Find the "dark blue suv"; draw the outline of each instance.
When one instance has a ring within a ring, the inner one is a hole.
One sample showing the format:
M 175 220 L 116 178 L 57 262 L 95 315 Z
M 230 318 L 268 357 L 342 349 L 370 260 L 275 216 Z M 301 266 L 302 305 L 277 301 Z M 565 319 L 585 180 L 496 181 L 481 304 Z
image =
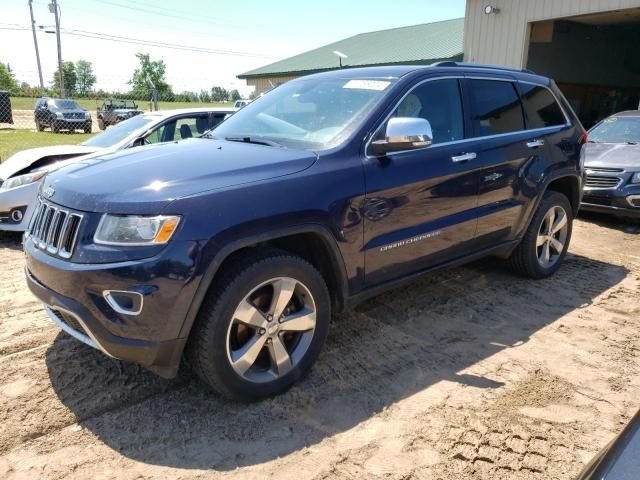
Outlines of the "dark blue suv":
M 71 335 L 113 357 L 139 363 L 164 376 L 175 376 L 184 353 L 197 373 L 218 392 L 238 399 L 260 398 L 284 391 L 313 365 L 326 338 L 331 315 L 416 275 L 490 255 L 508 259 L 517 272 L 537 279 L 549 276 L 560 266 L 567 251 L 582 192 L 581 148 L 586 133 L 553 81 L 531 73 L 448 62 L 429 66 L 401 66 L 338 70 L 289 81 L 255 101 L 200 138 L 145 147 L 80 162 L 48 175 L 41 185 L 39 207 L 25 236 L 26 274 L 30 288 L 42 302 L 54 322 Z

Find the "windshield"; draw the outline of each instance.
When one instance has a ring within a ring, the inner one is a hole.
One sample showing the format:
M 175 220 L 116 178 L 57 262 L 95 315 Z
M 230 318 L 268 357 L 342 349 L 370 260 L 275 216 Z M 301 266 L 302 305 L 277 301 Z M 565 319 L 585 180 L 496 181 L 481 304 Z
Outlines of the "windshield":
M 211 136 L 218 139 L 237 139 L 270 141 L 286 147 L 319 150 L 330 148 L 341 142 L 357 128 L 360 123 L 395 80 L 391 78 L 379 79 L 354 79 L 311 78 L 288 82 L 274 89 L 264 96 L 248 104 L 228 119 L 213 131 Z
M 601 143 L 640 143 L 640 116 L 637 117 L 611 117 L 606 119 L 592 129 L 589 133 L 588 137 L 590 142 Z
M 158 119 L 158 116 L 154 115 L 139 115 L 123 121 L 109 128 L 103 132 L 82 143 L 83 145 L 101 148 L 107 148 L 115 145 L 124 140 L 136 131 L 150 124 Z
M 132 101 L 122 100 L 120 101 L 114 101 L 110 104 L 106 104 L 107 107 L 118 108 L 137 108 L 137 105 Z
M 76 102 L 72 100 L 66 99 L 53 99 L 55 100 L 50 100 L 50 104 L 51 102 L 56 108 L 61 109 L 80 109 L 80 108 Z

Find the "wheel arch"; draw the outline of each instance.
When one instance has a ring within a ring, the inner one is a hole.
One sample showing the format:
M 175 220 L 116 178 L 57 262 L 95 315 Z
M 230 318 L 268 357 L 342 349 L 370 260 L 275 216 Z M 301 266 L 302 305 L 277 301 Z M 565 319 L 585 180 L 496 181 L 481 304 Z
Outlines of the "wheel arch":
M 222 269 L 240 255 L 248 253 L 254 248 L 277 248 L 301 257 L 308 261 L 317 269 L 323 277 L 329 290 L 334 311 L 341 311 L 345 308 L 348 295 L 348 285 L 346 272 L 342 256 L 334 238 L 325 226 L 312 224 L 292 227 L 239 239 L 222 247 L 207 264 L 180 332 L 180 338 L 188 337 L 207 293 Z
M 579 209 L 581 198 L 581 183 L 579 177 L 576 175 L 562 175 L 551 179 L 544 191 L 548 191 L 549 190 L 558 192 L 564 194 L 568 199 L 572 207 L 574 219 L 576 217 Z

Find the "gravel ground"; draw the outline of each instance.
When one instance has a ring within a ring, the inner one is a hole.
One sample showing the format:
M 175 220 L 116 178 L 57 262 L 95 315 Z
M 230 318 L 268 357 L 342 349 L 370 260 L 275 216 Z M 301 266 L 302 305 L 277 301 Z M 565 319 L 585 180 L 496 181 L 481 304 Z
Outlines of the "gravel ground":
M 350 313 L 335 318 L 326 347 L 311 374 L 289 392 L 277 398 L 250 405 L 225 401 L 215 396 L 187 372 L 170 382 L 137 367 L 112 360 L 58 331 L 28 291 L 22 275 L 22 255 L 18 237 L 0 236 L 0 441 L 0 478 L 232 478 L 325 479 L 393 478 L 402 479 L 570 479 L 635 414 L 640 396 L 640 227 L 601 217 L 589 217 L 576 221 L 571 251 L 562 269 L 550 280 L 532 281 L 515 277 L 499 262 L 491 259 L 436 274 L 372 299 Z

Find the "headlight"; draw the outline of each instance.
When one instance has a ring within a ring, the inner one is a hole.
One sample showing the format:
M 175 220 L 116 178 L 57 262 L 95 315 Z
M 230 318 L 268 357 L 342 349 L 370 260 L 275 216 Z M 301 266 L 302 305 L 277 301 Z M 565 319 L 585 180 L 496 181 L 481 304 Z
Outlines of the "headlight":
M 39 180 L 45 175 L 46 175 L 47 171 L 39 171 L 8 178 L 0 187 L 0 188 L 5 190 L 21 186 L 35 182 Z
M 101 219 L 94 237 L 94 242 L 98 244 L 133 246 L 138 246 L 160 244 L 164 244 L 168 242 L 177 228 L 180 220 L 179 216 L 148 216 L 128 215 L 124 216 L 105 214 Z
M 63 118 L 64 116 L 62 112 L 56 112 L 56 117 L 59 118 Z
M 89 112 L 85 112 L 85 117 L 86 119 L 90 119 L 91 117 L 90 113 Z
M 631 178 L 630 183 L 636 184 L 640 183 L 640 172 L 637 172 L 633 174 Z

